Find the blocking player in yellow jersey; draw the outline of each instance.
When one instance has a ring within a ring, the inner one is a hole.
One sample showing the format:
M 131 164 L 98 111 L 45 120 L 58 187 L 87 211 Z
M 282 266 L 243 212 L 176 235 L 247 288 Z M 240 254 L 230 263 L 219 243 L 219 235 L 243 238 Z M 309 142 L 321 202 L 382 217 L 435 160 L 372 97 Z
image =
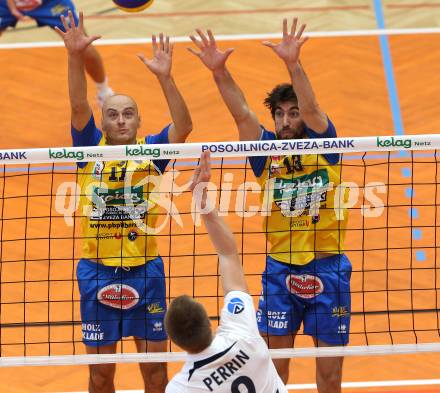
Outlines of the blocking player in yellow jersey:
M 248 158 L 259 182 L 272 197 L 272 205 L 262 207 L 270 212 L 264 223 L 264 231 L 271 246 L 262 278 L 262 292 L 257 317 L 260 333 L 266 337 L 270 348 L 288 348 L 294 345 L 295 337 L 302 322 L 306 334 L 312 336 L 316 346 L 347 345 L 349 336 L 350 290 L 351 264 L 343 252 L 347 212 L 340 208 L 346 196 L 338 186 L 341 182 L 341 171 L 338 154 Z M 197 31 L 199 38 L 190 37 L 200 51 L 191 50 L 212 73 L 223 99 L 236 122 L 241 140 L 307 139 L 304 143 L 313 144 L 316 138 L 336 138 L 336 128 L 317 103 L 310 83 L 299 60 L 301 47 L 307 41 L 303 34 L 305 24 L 298 29 L 296 17 L 289 30 L 286 18 L 283 22 L 283 37 L 279 44 L 264 42 L 285 62 L 292 84 L 279 84 L 268 94 L 265 103 L 271 112 L 276 132 L 270 132 L 260 125 L 256 116 L 249 108 L 243 94 L 224 65 L 233 49 L 223 52 L 218 49 L 212 32 Z M 340 393 L 343 358 L 317 358 L 317 384 L 319 393 Z M 289 359 L 274 360 L 283 382 L 287 383 L 289 372 Z
M 157 216 L 157 208 L 153 194 L 158 179 L 167 166 L 168 160 L 155 160 L 158 150 L 154 144 L 178 143 L 185 141 L 192 128 L 191 119 L 186 105 L 171 76 L 172 48 L 168 38 L 160 34 L 159 43 L 153 35 L 153 59 L 140 58 L 157 77 L 168 103 L 173 122 L 157 134 L 138 138 L 137 133 L 141 123 L 138 107 L 131 97 L 118 93 L 105 101 L 102 111 L 102 132 L 96 125 L 87 97 L 87 88 L 84 67 L 84 51 L 98 36 L 89 37 L 84 33 L 82 12 L 78 23 L 69 26 L 66 19 L 62 17 L 65 32 L 59 31 L 64 40 L 68 55 L 69 90 L 72 119 L 72 137 L 74 146 L 109 145 L 127 145 L 127 154 L 133 156 L 135 160 L 79 163 L 79 180 L 81 184 L 81 205 L 83 241 L 82 259 L 78 263 L 77 276 L 81 299 L 82 334 L 88 353 L 115 353 L 117 343 L 122 337 L 134 336 L 138 352 L 148 352 L 166 351 L 166 334 L 164 328 L 164 317 L 166 309 L 164 267 L 158 252 L 154 232 Z M 90 365 L 89 393 L 114 393 L 115 364 Z M 153 393 L 164 392 L 167 381 L 167 371 L 165 363 L 142 363 L 140 366 L 146 391 Z M 139 161 L 135 159 L 140 148 L 152 156 L 152 161 Z M 70 11 L 69 20 L 74 20 Z

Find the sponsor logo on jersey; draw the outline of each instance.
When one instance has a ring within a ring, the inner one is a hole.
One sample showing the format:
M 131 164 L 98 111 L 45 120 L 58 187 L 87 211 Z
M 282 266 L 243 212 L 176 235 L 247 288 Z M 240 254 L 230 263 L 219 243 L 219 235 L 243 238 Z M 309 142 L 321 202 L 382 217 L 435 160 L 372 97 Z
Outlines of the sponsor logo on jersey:
M 90 217 L 91 220 L 109 221 L 114 221 L 143 219 L 148 209 L 148 206 L 141 204 L 144 202 L 143 195 L 143 186 L 133 187 L 127 189 L 123 188 L 109 189 L 94 187 L 92 198 L 92 211 Z
M 267 323 L 268 327 L 275 329 L 285 329 L 288 327 L 287 312 L 281 311 L 276 311 L 268 310 L 267 313 Z
M 131 223 L 123 222 L 119 222 L 113 223 L 115 222 L 111 222 L 107 223 L 89 223 L 89 228 L 98 229 L 102 228 L 113 229 L 124 228 L 126 229 L 136 227 L 136 223 L 132 222 Z M 114 236 L 118 239 L 122 238 L 122 234 L 119 234 Z
M 42 0 L 15 0 L 15 2 L 16 6 L 19 11 L 29 11 L 34 9 L 42 5 Z
M 311 221 L 309 217 L 292 217 L 290 226 L 292 229 L 301 228 L 305 228 L 309 226 Z
M 338 327 L 338 334 L 346 334 L 347 332 L 347 325 L 345 324 L 340 324 Z
M 98 300 L 103 304 L 114 308 L 127 310 L 135 306 L 139 301 L 139 295 L 136 289 L 128 285 L 124 284 L 111 284 L 100 289 L 97 295 Z
M 329 176 L 326 169 L 320 169 L 310 174 L 305 175 L 288 179 L 280 177 L 275 179 L 274 192 L 274 201 L 279 208 L 284 216 L 291 217 L 299 216 L 309 209 L 318 207 L 327 200 L 327 193 L 329 186 Z
M 65 5 L 59 4 L 50 9 L 52 16 L 58 16 L 65 13 L 68 9 Z M 74 21 L 70 21 L 70 18 L 66 17 L 66 21 L 70 26 L 73 22 Z
M 104 163 L 99 161 L 98 161 L 96 162 L 95 163 L 92 172 L 92 177 L 96 179 L 100 180 L 102 176 L 102 172 L 104 168 Z
M 138 235 L 137 231 L 133 230 L 129 232 L 127 238 L 131 241 L 135 241 L 137 239 Z
M 337 307 L 333 307 L 332 310 L 332 316 L 335 317 L 343 317 L 348 315 L 347 307 L 345 306 L 339 306 Z
M 320 220 L 320 215 L 316 215 L 312 217 L 312 224 L 315 224 L 319 222 Z
M 286 286 L 289 291 L 293 294 L 301 298 L 310 299 L 317 296 L 323 292 L 324 288 L 323 283 L 319 277 L 307 274 L 298 275 L 292 274 L 286 275 Z
M 101 326 L 100 324 L 90 323 L 82 323 L 82 335 L 83 339 L 91 341 L 102 341 L 104 338 L 104 332 L 101 331 Z
M 228 311 L 233 314 L 237 314 L 241 313 L 244 309 L 245 308 L 244 303 L 240 298 L 234 298 L 232 299 L 231 299 L 227 306 Z
M 281 311 L 273 311 L 269 310 L 267 313 L 267 315 L 269 319 L 280 320 L 286 320 L 286 318 L 287 312 Z
M 315 193 L 318 191 L 326 190 L 329 183 L 329 177 L 326 169 L 320 169 L 310 174 L 304 175 L 291 179 L 277 178 L 275 187 L 274 198 L 276 200 L 284 200 L 294 198 L 300 195 Z
M 272 328 L 279 329 L 286 328 L 288 327 L 287 312 L 281 311 L 276 311 L 268 310 L 266 316 L 265 314 L 267 321 L 267 326 Z M 263 311 L 259 308 L 256 313 L 256 318 L 258 323 L 261 323 L 263 319 Z
M 262 313 L 261 309 L 258 309 L 256 312 L 256 317 L 257 323 L 260 323 L 262 320 Z
M 103 189 L 96 187 L 93 194 L 94 200 L 98 202 L 97 198 L 99 197 L 99 202 L 103 202 L 108 205 L 137 204 L 143 202 L 143 186 L 137 187 L 132 187 L 128 189 L 123 188 L 111 189 Z
M 153 327 L 153 331 L 156 332 L 161 332 L 163 330 L 163 326 L 162 322 L 157 321 L 157 322 L 154 323 Z
M 96 235 L 96 239 L 98 240 L 115 239 L 113 238 L 119 239 L 123 238 L 121 233 L 99 233 Z
M 281 173 L 281 171 L 280 156 L 272 156 L 271 159 L 270 167 L 269 169 L 270 175 L 280 175 Z
M 161 313 L 164 312 L 164 308 L 161 306 L 159 302 L 154 303 L 150 304 L 147 307 L 147 311 L 151 314 Z
M 268 327 L 275 329 L 287 329 L 288 327 L 288 321 L 284 321 L 274 320 L 269 319 L 268 322 Z

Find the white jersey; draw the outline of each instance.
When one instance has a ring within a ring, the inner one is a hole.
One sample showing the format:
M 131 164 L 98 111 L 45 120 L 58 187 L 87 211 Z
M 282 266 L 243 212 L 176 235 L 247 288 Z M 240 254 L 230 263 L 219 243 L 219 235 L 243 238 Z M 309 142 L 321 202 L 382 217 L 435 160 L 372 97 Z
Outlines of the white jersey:
M 250 393 L 287 393 L 288 391 L 278 375 L 265 342 L 258 332 L 254 306 L 250 295 L 240 291 L 232 291 L 225 296 L 224 305 L 221 313 L 220 324 L 213 341 L 207 349 L 195 355 L 188 354 L 187 361 L 180 372 L 174 376 L 167 386 L 166 393 L 191 393 L 204 392 L 227 393 L 239 393 L 243 392 Z

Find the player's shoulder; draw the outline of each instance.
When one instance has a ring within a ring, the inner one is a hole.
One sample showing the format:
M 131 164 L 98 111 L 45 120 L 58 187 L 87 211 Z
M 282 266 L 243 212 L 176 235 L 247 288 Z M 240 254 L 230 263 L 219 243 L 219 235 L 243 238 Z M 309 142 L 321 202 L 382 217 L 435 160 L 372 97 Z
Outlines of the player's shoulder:
M 304 130 L 307 137 L 314 139 L 325 138 L 335 138 L 337 137 L 337 133 L 336 128 L 334 124 L 330 118 L 326 114 L 327 123 L 327 127 L 324 132 L 318 132 L 314 130 L 306 125 Z
M 145 136 L 141 136 L 143 137 L 137 137 L 136 140 L 137 144 L 146 144 L 147 142 L 147 137 Z
M 259 332 L 258 332 L 254 306 L 252 297 L 248 293 L 240 291 L 231 291 L 224 297 L 224 305 L 221 314 L 219 327 L 216 334 L 225 335 L 230 335 L 230 337 L 243 338 L 249 338 L 259 336 Z
M 265 126 L 261 125 L 260 124 L 261 134 L 260 140 L 277 140 L 276 133 L 273 131 L 268 130 Z
M 253 301 L 251 296 L 249 293 L 237 290 L 228 292 L 225 296 L 224 301 L 227 308 L 230 313 L 237 314 L 242 311 L 241 306 L 247 305 L 253 308 Z

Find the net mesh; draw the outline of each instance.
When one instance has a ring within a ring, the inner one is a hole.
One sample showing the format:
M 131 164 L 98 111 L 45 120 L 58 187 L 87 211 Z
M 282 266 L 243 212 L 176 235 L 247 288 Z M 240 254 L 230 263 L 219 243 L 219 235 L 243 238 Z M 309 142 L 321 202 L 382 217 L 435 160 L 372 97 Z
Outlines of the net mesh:
M 364 139 L 371 144 L 363 144 L 362 138 L 353 139 L 353 143 L 334 149 L 314 149 L 320 153 L 341 153 L 341 176 L 350 195 L 346 204 L 349 214 L 345 243 L 345 251 L 353 265 L 351 284 L 352 309 L 351 313 L 350 346 L 367 350 L 379 345 L 431 344 L 423 350 L 438 350 L 440 331 L 439 306 L 440 298 L 439 265 L 437 261 L 438 169 L 437 136 L 423 136 L 428 145 L 417 145 L 410 136 L 397 145 L 398 138 L 387 138 L 393 143 L 382 145 L 377 138 Z M 17 356 L 25 363 L 38 356 L 45 356 L 47 363 L 61 355 L 69 356 L 62 361 L 77 361 L 85 351 L 82 341 L 79 294 L 75 271 L 84 238 L 79 221 L 83 213 L 79 207 L 79 170 L 74 162 L 80 157 L 68 154 L 79 149 L 61 148 L 65 156 L 54 158 L 54 149 L 29 150 L 22 154 L 22 163 L 6 151 L 2 152 L 3 165 L 0 182 L 1 217 L 0 240 L 1 269 L 0 316 L 1 320 L 0 341 L 1 360 Z M 261 199 L 261 189 L 242 150 L 219 153 L 218 144 L 188 146 L 188 151 L 180 145 L 161 147 L 159 158 L 174 158 L 162 178 L 160 190 L 152 191 L 160 201 L 155 235 L 165 266 L 168 301 L 181 294 L 189 294 L 205 305 L 215 327 L 223 303 L 216 255 L 204 227 L 199 225 L 200 220 L 187 187 L 202 148 L 213 151 L 211 198 L 216 201 L 219 211 L 234 233 L 251 293 L 257 305 L 261 290 L 261 277 L 269 247 L 265 239 L 263 219 L 268 210 Z M 128 159 L 127 155 L 108 148 L 93 147 L 88 149 L 111 159 Z M 296 346 L 310 348 L 308 356 L 316 356 L 311 339 L 299 330 Z M 119 344 L 117 353 L 126 354 L 136 351 L 132 340 L 124 338 Z M 293 148 L 284 155 L 309 153 L 314 151 L 298 151 Z M 273 150 L 250 153 L 254 155 L 273 155 Z M 336 318 L 345 310 L 332 310 Z M 170 353 L 179 350 L 170 344 Z M 412 141 L 409 147 L 403 145 L 405 140 Z M 147 153 L 135 159 L 149 158 Z

